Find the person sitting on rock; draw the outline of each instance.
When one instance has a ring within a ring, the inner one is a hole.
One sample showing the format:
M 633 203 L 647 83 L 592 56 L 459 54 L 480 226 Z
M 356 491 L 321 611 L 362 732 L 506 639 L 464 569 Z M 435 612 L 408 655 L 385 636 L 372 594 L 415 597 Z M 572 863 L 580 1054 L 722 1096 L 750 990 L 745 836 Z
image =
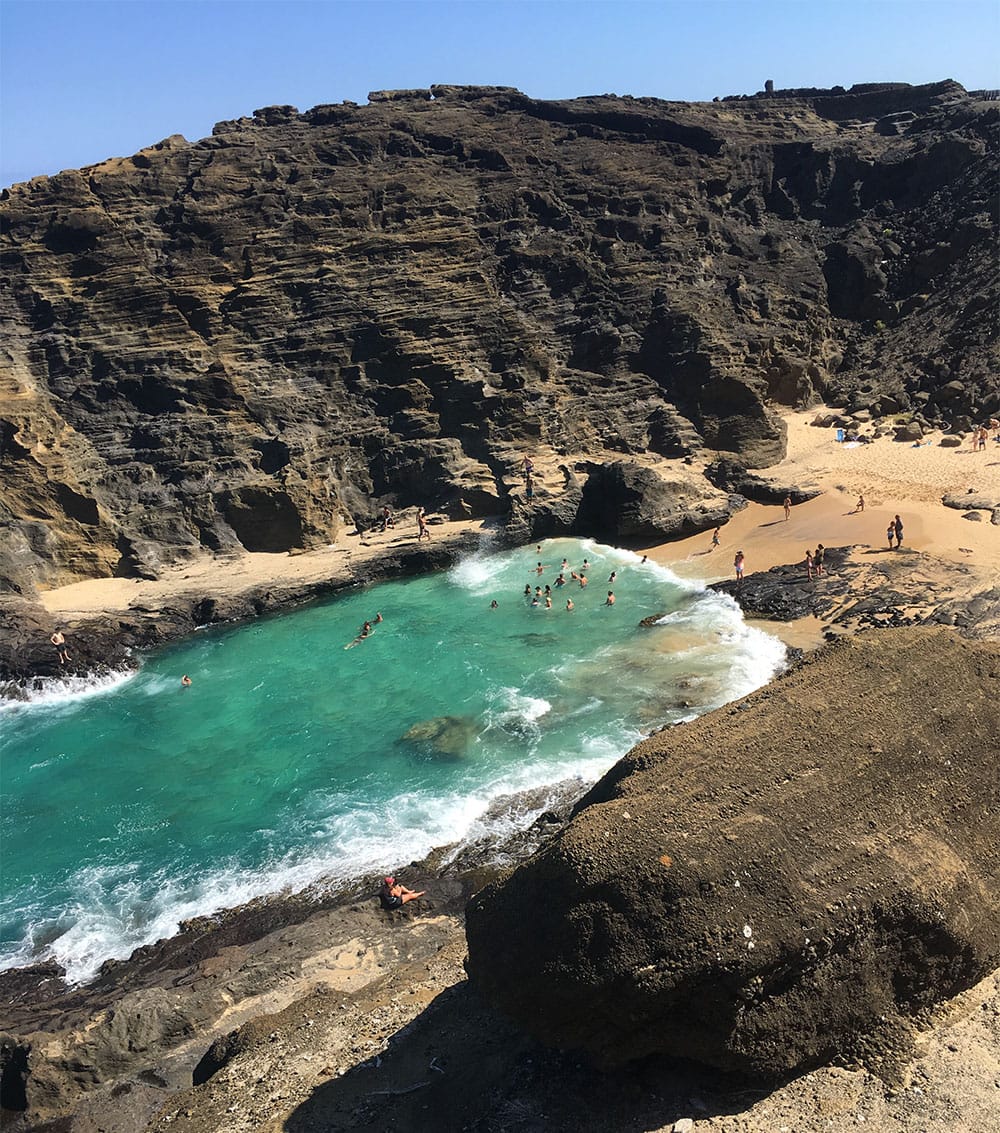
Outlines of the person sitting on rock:
M 399 909 L 406 903 L 424 896 L 426 891 L 415 892 L 398 883 L 393 876 L 386 876 L 380 888 L 379 897 L 382 908 L 389 910 Z

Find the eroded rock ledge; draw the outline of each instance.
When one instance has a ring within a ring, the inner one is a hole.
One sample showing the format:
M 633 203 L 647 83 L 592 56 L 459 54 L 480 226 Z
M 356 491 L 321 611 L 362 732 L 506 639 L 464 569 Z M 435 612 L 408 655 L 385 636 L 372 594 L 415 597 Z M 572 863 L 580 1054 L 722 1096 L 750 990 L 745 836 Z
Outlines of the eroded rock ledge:
M 739 702 L 641 743 L 583 798 L 570 825 L 536 857 L 478 895 L 466 910 L 470 977 L 490 1000 L 547 1043 L 586 1050 L 606 1064 L 661 1051 L 772 1079 L 842 1056 L 888 1065 L 909 1042 L 910 1024 L 925 1008 L 972 985 L 1000 963 L 1000 786 L 995 757 L 1000 747 L 1000 651 L 995 643 L 963 642 L 943 630 L 908 629 L 866 633 L 830 644 L 798 670 Z

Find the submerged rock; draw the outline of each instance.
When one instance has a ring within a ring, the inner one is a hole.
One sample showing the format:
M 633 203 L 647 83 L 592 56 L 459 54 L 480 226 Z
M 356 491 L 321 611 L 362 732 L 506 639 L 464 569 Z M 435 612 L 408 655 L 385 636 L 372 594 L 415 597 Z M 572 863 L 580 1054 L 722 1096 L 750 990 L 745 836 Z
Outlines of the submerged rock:
M 402 741 L 416 745 L 433 754 L 455 758 L 466 756 L 469 746 L 477 732 L 477 722 L 473 717 L 448 715 L 426 720 L 415 724 L 404 733 Z
M 493 1003 L 546 1043 L 585 1051 L 611 1065 L 659 1051 L 773 1079 L 842 1055 L 884 1065 L 906 1047 L 912 1016 L 970 986 L 1000 963 L 1000 792 L 994 759 L 1000 747 L 1000 648 L 931 629 L 882 631 L 838 640 L 794 672 L 740 702 L 640 743 L 582 799 L 570 824 L 533 859 L 477 895 L 466 910 L 470 978 Z

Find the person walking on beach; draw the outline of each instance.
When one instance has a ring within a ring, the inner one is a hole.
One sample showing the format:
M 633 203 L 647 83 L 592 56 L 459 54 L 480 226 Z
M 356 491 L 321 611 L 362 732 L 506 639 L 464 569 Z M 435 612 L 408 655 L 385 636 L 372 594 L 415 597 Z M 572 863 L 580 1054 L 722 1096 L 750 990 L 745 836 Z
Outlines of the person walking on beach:
M 903 530 L 903 523 L 898 513 L 894 518 L 893 526 L 896 540 L 896 548 L 898 549 L 902 546 Z
M 401 908 L 404 904 L 417 899 L 425 895 L 426 891 L 413 891 L 398 883 L 393 876 L 386 876 L 381 884 L 379 895 L 381 905 L 383 909 L 392 910 Z
M 814 559 L 813 552 L 808 548 L 805 553 L 805 558 L 804 562 L 806 567 L 808 580 L 813 580 L 814 564 Z
M 714 530 L 711 541 L 710 551 L 719 546 L 721 542 L 720 537 L 720 532 L 721 528 L 717 526 Z
M 817 546 L 814 556 L 814 564 L 817 576 L 820 576 L 824 574 L 825 547 L 820 542 Z
M 745 564 L 745 558 L 743 550 L 738 550 L 734 559 L 734 566 L 736 577 L 737 586 L 741 586 L 744 578 Z
M 70 659 L 67 643 L 61 629 L 56 628 L 50 638 L 51 644 L 56 648 L 57 654 L 57 658 L 60 664 L 66 664 Z
M 887 527 L 886 533 L 888 542 L 889 549 L 893 549 L 895 532 L 895 526 L 892 520 L 890 521 Z
M 791 496 L 786 495 L 783 502 L 785 521 L 788 521 L 790 517 L 790 511 L 792 504 Z

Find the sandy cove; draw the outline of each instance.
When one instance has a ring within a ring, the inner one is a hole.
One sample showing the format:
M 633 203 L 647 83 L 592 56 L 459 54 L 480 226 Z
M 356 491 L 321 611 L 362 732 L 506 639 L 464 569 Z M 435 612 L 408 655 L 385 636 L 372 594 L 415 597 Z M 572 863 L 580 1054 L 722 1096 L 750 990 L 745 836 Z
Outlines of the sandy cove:
M 965 520 L 960 511 L 941 505 L 942 495 L 974 493 L 1000 502 L 1000 445 L 991 439 L 985 452 L 974 452 L 966 441 L 960 448 L 940 448 L 940 434 L 930 434 L 919 448 L 884 438 L 850 448 L 836 441 L 834 429 L 811 426 L 817 409 L 784 415 L 788 430 L 788 452 L 784 461 L 761 472 L 773 481 L 823 489 L 821 496 L 794 507 L 786 523 L 781 507 L 751 503 L 722 528 L 720 548 L 711 549 L 711 532 L 640 549 L 656 561 L 670 566 L 680 577 L 711 582 L 731 577 L 734 551 L 744 549 L 748 573 L 804 560 L 806 548 L 843 545 L 886 549 L 886 527 L 898 512 L 904 521 L 904 544 L 936 559 L 969 567 L 968 584 L 970 591 L 1000 579 L 1000 529 L 982 512 L 982 523 Z M 40 600 L 53 618 L 70 620 L 142 606 L 153 608 L 178 595 L 236 594 L 265 586 L 280 588 L 314 584 L 350 574 L 357 575 L 380 558 L 416 544 L 416 523 L 404 512 L 392 529 L 346 536 L 343 543 L 301 554 L 249 553 L 222 559 L 207 556 L 167 571 L 157 580 L 108 578 L 90 580 L 43 592 Z M 452 542 L 475 534 L 488 535 L 488 521 L 435 522 L 430 546 Z M 802 631 L 776 626 L 773 631 L 802 645 Z M 864 513 L 855 508 L 860 494 L 866 499 Z
M 121 1130 L 236 1130 L 325 1128 L 427 1130 L 467 1129 L 470 1113 L 481 1122 L 475 1129 L 631 1129 L 640 1112 L 644 1130 L 667 1132 L 678 1118 L 692 1118 L 694 1133 L 818 1133 L 866 1126 L 881 1133 L 915 1133 L 928 1127 L 958 1133 L 974 1128 L 999 1133 L 1000 984 L 996 975 L 936 1012 L 937 1029 L 927 1032 L 904 1082 L 890 1087 L 867 1072 L 825 1067 L 772 1091 L 751 1089 L 692 1068 L 638 1066 L 596 1077 L 572 1059 L 543 1050 L 486 1011 L 470 993 L 462 968 L 464 937 L 460 912 L 441 900 L 454 883 L 440 877 L 430 910 L 413 921 L 385 922 L 364 904 L 310 917 L 301 928 L 285 927 L 245 950 L 223 949 L 227 961 L 256 981 L 256 950 L 279 950 L 284 956 L 280 1002 L 260 998 L 263 1015 L 239 1041 L 247 1049 L 202 1086 L 165 1097 L 159 1089 L 136 1083 L 118 1111 Z M 1000 444 L 978 454 L 969 448 L 911 447 L 883 439 L 848 450 L 834 440 L 834 430 L 809 426 L 816 410 L 788 415 L 788 457 L 763 473 L 778 483 L 820 486 L 824 494 L 793 508 L 787 522 L 781 507 L 750 504 L 722 528 L 720 548 L 711 549 L 711 531 L 646 551 L 683 577 L 710 581 L 732 577 L 732 554 L 743 548 L 750 572 L 799 561 L 817 544 L 857 547 L 856 555 L 887 556 L 885 525 L 898 512 L 905 521 L 904 543 L 919 551 L 919 575 L 955 591 L 979 591 L 1000 579 L 1000 529 L 988 521 L 971 522 L 939 502 L 943 494 L 968 490 L 1000 500 Z M 49 613 L 70 619 L 158 604 L 177 594 L 236 593 L 260 586 L 292 589 L 339 575 L 364 574 L 363 565 L 415 542 L 415 527 L 402 518 L 397 529 L 348 538 L 343 545 L 301 555 L 246 555 L 224 562 L 208 560 L 171 571 L 158 581 L 107 579 L 76 584 L 42 595 Z M 479 1114 L 467 1099 L 526 1076 L 525 1066 L 535 1067 L 510 1113 Z M 814 618 L 799 624 L 763 625 L 794 645 L 817 645 L 826 626 Z M 459 540 L 482 524 L 441 524 L 432 528 L 435 541 Z M 589 1099 L 585 1116 L 546 1086 L 552 1078 L 571 1083 L 565 1096 Z M 195 1043 L 199 1051 L 249 1015 L 240 1011 Z M 82 1108 L 83 1129 L 111 1100 L 102 1090 Z M 336 991 L 325 971 L 331 945 L 336 952 Z M 166 1074 L 175 1089 L 198 1053 L 193 1051 L 177 1074 Z M 208 957 L 196 969 L 208 980 L 220 978 Z M 866 498 L 864 513 L 855 508 L 859 492 Z

